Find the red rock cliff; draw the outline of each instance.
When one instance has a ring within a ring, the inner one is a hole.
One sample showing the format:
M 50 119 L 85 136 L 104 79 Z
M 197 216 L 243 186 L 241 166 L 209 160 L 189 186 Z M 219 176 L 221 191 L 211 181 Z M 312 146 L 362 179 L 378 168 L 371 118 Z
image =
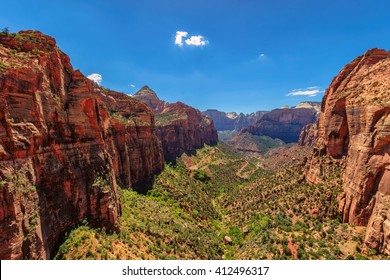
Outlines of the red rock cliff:
M 133 96 L 144 102 L 153 109 L 156 114 L 157 135 L 161 139 L 165 160 L 169 162 L 174 162 L 178 156 L 184 153 L 193 153 L 195 150 L 204 146 L 204 144 L 211 145 L 216 145 L 218 140 L 218 136 L 212 120 L 206 116 L 202 115 L 200 111 L 180 102 L 171 104 L 158 99 L 157 95 L 149 87 L 145 86 Z
M 135 121 L 126 125 L 115 119 L 111 118 L 106 106 L 94 89 L 93 84 L 78 71 L 73 70 L 69 57 L 59 50 L 54 39 L 35 31 L 24 31 L 17 34 L 8 34 L 0 33 L 0 209 L 0 259 L 45 259 L 51 257 L 64 234 L 85 219 L 92 225 L 115 229 L 117 225 L 117 219 L 121 212 L 120 203 L 116 191 L 118 178 L 123 185 L 138 184 L 155 172 L 159 172 L 163 168 L 162 151 L 153 132 L 153 113 L 142 104 L 134 104 L 136 111 L 129 111 Z M 150 153 L 156 156 L 150 158 Z M 143 122 L 142 126 L 136 123 Z
M 164 169 L 164 163 L 163 152 L 161 142 L 157 136 L 153 111 L 142 102 L 127 95 L 95 86 L 95 91 L 109 110 L 111 117 L 112 132 L 111 143 L 114 148 L 111 152 L 113 156 L 113 162 L 119 184 L 126 187 L 130 186 L 134 189 L 142 192 L 148 189 L 154 174 L 159 173 Z
M 180 102 L 167 105 L 161 114 L 157 116 L 156 124 L 158 127 L 157 133 L 161 139 L 163 147 L 165 160 L 169 162 L 174 161 L 179 156 L 185 152 L 188 153 L 193 153 L 195 150 L 204 146 L 204 144 L 211 145 L 216 145 L 218 140 L 217 132 L 213 124 L 212 120 L 201 114 L 200 111 Z
M 390 254 L 390 115 L 390 53 L 384 50 L 372 49 L 345 66 L 338 75 L 334 78 L 323 99 L 321 114 L 319 120 L 315 148 L 306 175 L 308 182 L 316 182 L 320 181 L 322 169 L 320 157 L 327 155 L 345 162 L 345 169 L 343 177 L 343 186 L 344 194 L 340 199 L 340 208 L 343 214 L 343 221 L 358 225 L 368 225 L 365 240 L 366 245 L 386 254 Z
M 313 146 L 314 142 L 316 138 L 317 130 L 317 123 L 311 123 L 313 124 L 308 124 L 303 127 L 300 134 L 297 144 L 301 146 Z

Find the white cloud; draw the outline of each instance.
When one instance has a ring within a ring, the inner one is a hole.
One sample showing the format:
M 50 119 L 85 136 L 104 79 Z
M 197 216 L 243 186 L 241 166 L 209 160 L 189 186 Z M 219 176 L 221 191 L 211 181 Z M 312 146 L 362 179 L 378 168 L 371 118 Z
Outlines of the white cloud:
M 188 45 L 199 46 L 203 46 L 207 44 L 209 42 L 205 40 L 204 41 L 204 37 L 200 35 L 196 35 L 198 36 L 191 36 L 189 39 L 185 40 L 185 43 Z
M 289 96 L 307 96 L 312 97 L 317 96 L 318 93 L 322 92 L 319 87 L 314 86 L 303 89 L 295 89 L 291 91 L 291 92 L 286 95 Z
M 128 85 L 133 88 L 137 87 L 133 84 Z
M 100 85 L 100 84 L 102 81 L 102 75 L 95 73 L 93 73 L 89 75 L 88 74 L 87 78 L 93 81 L 99 85 Z
M 264 58 L 265 57 L 265 53 L 264 55 L 263 53 L 259 55 L 259 58 Z
M 184 41 L 184 38 L 188 36 L 188 32 L 184 31 L 177 31 L 175 37 L 175 45 L 177 45 L 181 47 L 185 44 L 191 46 L 189 45 L 196 46 L 204 46 L 209 43 L 207 42 L 209 41 L 203 39 L 205 38 L 201 35 L 192 36 Z
M 175 44 L 179 46 L 183 46 L 183 37 L 187 37 L 188 33 L 189 32 L 181 31 L 177 31 L 176 33 L 175 40 Z

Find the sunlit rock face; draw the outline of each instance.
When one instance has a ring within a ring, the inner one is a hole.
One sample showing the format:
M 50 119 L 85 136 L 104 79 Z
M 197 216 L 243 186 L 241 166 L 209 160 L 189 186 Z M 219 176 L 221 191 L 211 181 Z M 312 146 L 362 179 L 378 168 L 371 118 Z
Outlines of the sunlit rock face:
M 367 225 L 365 244 L 369 247 L 390 255 L 390 115 L 390 53 L 384 50 L 372 49 L 345 66 L 333 80 L 323 99 L 313 154 L 308 166 L 306 177 L 309 182 L 318 182 L 321 172 L 320 157 L 327 155 L 345 161 L 345 169 L 343 177 L 343 185 L 344 195 L 340 197 L 340 208 L 342 212 L 344 221 L 357 225 Z

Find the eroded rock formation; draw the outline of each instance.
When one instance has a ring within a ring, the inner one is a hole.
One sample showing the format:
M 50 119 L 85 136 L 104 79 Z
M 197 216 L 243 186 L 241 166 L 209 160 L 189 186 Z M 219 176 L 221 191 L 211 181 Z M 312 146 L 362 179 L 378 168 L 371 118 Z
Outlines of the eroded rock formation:
M 134 189 L 142 192 L 149 188 L 153 175 L 162 171 L 164 167 L 164 163 L 162 147 L 161 143 L 157 136 L 153 111 L 142 102 L 127 95 L 106 89 L 95 85 L 94 92 L 98 95 L 109 111 L 111 118 L 111 130 L 112 134 L 111 141 L 111 151 L 114 169 L 116 171 L 117 181 L 119 185 L 126 187 L 130 186 Z
M 127 99 L 123 94 L 113 93 L 106 94 L 109 98 L 120 97 L 120 101 L 115 101 L 118 118 L 111 118 L 106 104 L 102 100 L 102 93 L 96 93 L 93 83 L 72 67 L 68 56 L 58 49 L 55 39 L 36 31 L 23 31 L 16 34 L 0 33 L 0 212 L 0 259 L 45 259 L 51 257 L 63 235 L 69 230 L 84 220 L 95 226 L 102 226 L 112 230 L 116 229 L 121 208 L 117 192 L 117 181 L 125 187 L 137 186 L 152 175 L 162 170 L 163 166 L 161 145 L 155 135 L 153 126 L 154 118 L 153 112 L 139 101 Z
M 316 138 L 317 132 L 317 123 L 312 123 L 314 124 L 309 124 L 305 125 L 301 131 L 297 144 L 301 146 L 313 146 L 314 142 Z
M 212 120 L 206 116 L 202 115 L 200 111 L 181 102 L 169 103 L 162 101 L 158 98 L 155 92 L 145 85 L 133 96 L 144 102 L 153 109 L 156 114 L 157 135 L 161 139 L 165 160 L 169 162 L 174 162 L 178 156 L 184 153 L 193 153 L 195 150 L 204 146 L 204 144 L 211 145 L 216 145 L 218 140 L 217 133 Z
M 340 198 L 340 209 L 343 214 L 343 221 L 356 225 L 367 225 L 365 244 L 369 247 L 390 255 L 390 114 L 390 53 L 384 50 L 372 49 L 345 66 L 338 75 L 334 78 L 323 99 L 314 151 L 308 166 L 306 177 L 309 182 L 319 182 L 323 168 L 321 158 L 328 156 L 345 162 L 345 169 L 343 177 L 343 194 Z

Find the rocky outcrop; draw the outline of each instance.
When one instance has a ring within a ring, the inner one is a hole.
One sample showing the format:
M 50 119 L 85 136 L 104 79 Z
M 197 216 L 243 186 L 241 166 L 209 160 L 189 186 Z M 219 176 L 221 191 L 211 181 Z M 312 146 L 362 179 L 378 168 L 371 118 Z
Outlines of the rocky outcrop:
M 314 124 L 309 124 L 305 125 L 301 131 L 297 144 L 301 146 L 313 146 L 314 142 L 316 138 L 317 132 L 317 123 L 312 123 Z
M 315 123 L 311 123 L 306 125 L 303 127 L 299 136 L 298 143 L 296 143 L 300 146 L 313 146 L 317 133 L 317 121 Z M 318 121 L 318 119 L 321 109 L 321 103 L 319 102 L 311 102 L 305 101 L 307 102 L 302 102 L 295 107 L 293 108 L 306 108 L 314 110 L 316 113 L 316 117 Z
M 266 114 L 258 121 L 244 129 L 239 133 L 244 133 L 248 132 L 254 135 L 263 136 L 268 136 L 272 138 L 276 138 L 280 139 L 286 143 L 297 142 L 299 138 L 302 128 L 306 125 L 315 122 L 316 118 L 316 111 L 310 108 L 285 108 L 281 109 L 276 109 Z
M 155 93 L 149 87 L 145 86 L 133 96 L 144 102 L 152 108 L 156 114 L 156 120 L 157 134 L 161 141 L 164 153 L 164 157 L 167 162 L 175 162 L 176 158 L 184 153 L 193 153 L 197 149 L 203 147 L 205 144 L 210 145 L 216 145 L 218 140 L 217 133 L 212 120 L 205 116 L 198 110 L 191 107 L 181 102 L 171 104 L 160 100 Z
M 314 151 L 308 166 L 306 177 L 309 182 L 319 182 L 322 168 L 321 157 L 326 156 L 345 161 L 345 169 L 343 177 L 343 194 L 340 198 L 340 209 L 343 215 L 343 221 L 356 225 L 367 225 L 365 244 L 369 247 L 390 255 L 390 113 L 390 53 L 384 50 L 372 49 L 345 66 L 338 75 L 334 78 L 323 99 Z
M 168 104 L 167 102 L 160 100 L 155 92 L 147 86 L 143 86 L 133 97 L 143 102 L 149 106 L 156 114 L 160 114 Z
M 92 82 L 72 68 L 69 57 L 59 50 L 54 39 L 36 31 L 24 31 L 17 34 L 0 33 L 0 220 L 0 259 L 43 259 L 50 258 L 64 235 L 68 231 L 85 220 L 94 226 L 102 226 L 115 231 L 121 210 L 117 189 L 117 182 L 127 186 L 137 185 L 163 168 L 162 151 L 153 129 L 154 115 L 142 102 L 123 98 L 119 101 L 117 118 L 112 118 L 103 99 L 101 94 L 97 93 Z M 112 92 L 108 98 L 116 98 Z
M 142 102 L 127 95 L 106 89 L 95 85 L 95 92 L 100 98 L 107 108 L 111 117 L 111 143 L 110 143 L 112 159 L 117 181 L 120 186 L 127 187 L 143 192 L 149 188 L 154 174 L 160 173 L 164 167 L 164 162 L 162 146 L 160 141 L 157 136 L 153 111 Z
M 321 109 L 321 102 L 303 101 L 305 102 L 301 102 L 297 105 L 298 106 L 292 107 L 297 109 L 301 108 L 305 108 L 310 109 L 314 111 L 318 114 L 320 113 Z
M 233 130 L 237 131 L 237 132 L 246 127 L 261 119 L 265 113 L 269 111 L 258 111 L 254 113 L 248 114 L 239 113 L 231 112 L 227 113 L 223 112 L 213 109 L 209 109 L 201 113 L 212 119 L 217 130 L 220 131 Z

